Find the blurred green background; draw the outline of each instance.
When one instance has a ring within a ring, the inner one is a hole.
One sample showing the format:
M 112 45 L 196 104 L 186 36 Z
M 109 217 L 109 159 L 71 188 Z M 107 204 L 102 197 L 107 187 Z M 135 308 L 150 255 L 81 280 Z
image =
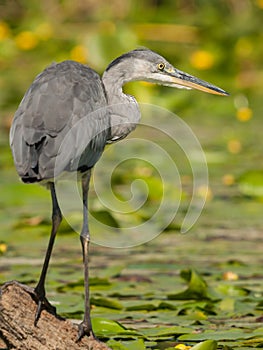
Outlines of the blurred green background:
M 94 313 L 129 324 L 133 318 L 145 328 L 144 316 L 137 310 L 144 310 L 155 324 L 182 324 L 182 319 L 173 319 L 167 312 L 164 318 L 156 305 L 145 306 L 149 291 L 157 291 L 153 299 L 182 287 L 178 270 L 192 266 L 207 277 L 212 286 L 217 283 L 226 283 L 224 273 L 233 272 L 236 278 L 229 278 L 232 288 L 247 288 L 246 293 L 229 290 L 221 299 L 233 300 L 233 304 L 208 305 L 189 305 L 176 316 L 184 317 L 183 322 L 194 330 L 197 322 L 200 329 L 211 329 L 210 317 L 221 319 L 227 317 L 233 324 L 226 324 L 226 332 L 233 327 L 235 317 L 254 316 L 253 322 L 240 324 L 240 330 L 261 327 L 253 323 L 262 311 L 262 239 L 262 209 L 263 187 L 262 157 L 263 149 L 262 129 L 263 41 L 263 0 L 220 0 L 216 1 L 194 0 L 185 1 L 163 0 L 112 0 L 108 2 L 100 0 L 48 0 L 44 1 L 22 0 L 0 0 L 0 186 L 0 282 L 16 278 L 25 282 L 34 284 L 37 279 L 49 231 L 49 193 L 44 189 L 36 185 L 28 186 L 20 184 L 16 174 L 8 144 L 8 133 L 14 113 L 25 92 L 36 75 L 52 62 L 72 59 L 89 65 L 101 74 L 111 60 L 123 53 L 138 47 L 147 47 L 166 57 L 175 67 L 208 81 L 230 92 L 230 97 L 226 98 L 204 94 L 200 92 L 177 90 L 138 82 L 127 84 L 125 91 L 135 96 L 139 102 L 153 104 L 164 107 L 182 117 L 196 134 L 206 154 L 210 177 L 210 184 L 206 207 L 197 224 L 188 235 L 179 237 L 170 233 L 178 232 L 176 222 L 161 238 L 147 245 L 122 252 L 93 247 L 95 258 L 91 261 L 93 274 L 110 281 L 108 290 L 102 280 L 94 281 L 93 296 L 105 296 L 104 305 L 94 299 Z M 70 317 L 82 318 L 82 276 L 79 242 L 64 222 L 54 258 L 55 266 L 50 273 L 48 289 L 59 303 L 59 311 Z M 110 297 L 124 301 L 134 287 L 134 298 L 144 302 L 143 306 L 134 309 L 124 304 L 114 308 L 105 298 Z M 256 344 L 224 343 L 226 338 L 223 334 L 219 348 L 230 349 L 241 349 L 254 348 L 263 342 L 263 331 L 257 331 L 262 338 Z M 121 174 L 118 179 L 123 182 L 133 180 L 134 174 L 128 170 L 131 175 Z M 149 344 L 150 349 L 167 349 L 171 344 L 162 343 L 159 347 Z M 68 294 L 65 296 L 59 286 L 64 284 Z M 175 282 L 171 285 L 170 275 L 174 273 Z M 161 338 L 167 341 L 164 335 L 156 334 L 156 339 Z M 160 292 L 160 277 L 165 288 Z M 151 283 L 143 276 L 151 274 Z M 121 286 L 124 290 L 123 295 L 117 293 Z M 190 343 L 196 338 L 185 337 Z M 125 319 L 128 312 L 130 320 Z
M 210 115 L 209 124 L 224 128 L 229 122 L 233 128 L 232 141 L 229 129 L 225 137 L 225 145 L 230 153 L 237 154 L 246 146 L 247 138 L 240 138 L 239 132 L 253 128 L 261 113 L 262 82 L 263 78 L 262 67 L 262 29 L 263 5 L 261 0 L 219 1 L 115 1 L 106 4 L 104 1 L 32 1 L 2 1 L 0 3 L 0 91 L 1 145 L 6 145 L 6 137 L 14 112 L 26 90 L 36 75 L 52 62 L 72 59 L 88 64 L 101 74 L 111 60 L 122 53 L 141 46 L 149 47 L 164 56 L 178 68 L 212 82 L 230 92 L 232 96 L 228 99 L 220 99 L 197 93 L 188 93 L 156 86 L 146 86 L 142 83 L 132 83 L 125 90 L 134 95 L 141 102 L 151 103 L 165 107 L 174 112 L 179 113 L 182 118 L 193 117 L 193 128 L 197 127 L 204 128 L 206 123 L 205 116 Z

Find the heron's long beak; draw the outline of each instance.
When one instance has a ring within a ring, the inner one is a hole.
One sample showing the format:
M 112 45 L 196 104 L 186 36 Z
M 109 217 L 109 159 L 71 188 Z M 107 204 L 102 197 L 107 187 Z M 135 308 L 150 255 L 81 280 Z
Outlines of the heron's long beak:
M 198 78 L 181 71 L 174 68 L 172 69 L 166 70 L 165 72 L 170 76 L 172 85 L 175 84 L 175 86 L 183 88 L 197 89 L 208 93 L 226 96 L 230 94 L 218 87 L 209 83 Z

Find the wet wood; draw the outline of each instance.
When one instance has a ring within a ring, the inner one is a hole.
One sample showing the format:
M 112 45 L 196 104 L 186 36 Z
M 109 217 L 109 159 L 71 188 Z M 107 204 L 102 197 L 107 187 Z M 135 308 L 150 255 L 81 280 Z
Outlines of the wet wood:
M 36 310 L 36 304 L 32 297 L 34 290 L 15 281 L 4 283 L 0 290 L 0 337 L 5 344 L 7 349 L 40 350 L 63 350 L 68 349 L 75 350 L 109 350 L 105 343 L 85 337 L 80 341 L 76 342 L 78 330 L 77 326 L 67 320 L 43 310 L 37 326 L 34 326 L 34 317 Z M 0 342 L 1 349 L 5 349 L 4 348 Z

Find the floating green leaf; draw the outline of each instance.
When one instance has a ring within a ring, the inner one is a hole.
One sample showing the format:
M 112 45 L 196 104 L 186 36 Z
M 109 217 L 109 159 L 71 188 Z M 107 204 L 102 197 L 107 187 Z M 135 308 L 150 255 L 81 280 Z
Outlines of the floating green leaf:
M 109 298 L 101 297 L 100 298 L 92 297 L 90 302 L 91 302 L 92 305 L 100 306 L 109 308 L 114 309 L 121 310 L 123 308 L 122 304 L 115 300 Z
M 180 336 L 178 339 L 181 340 L 195 341 L 202 340 L 209 340 L 209 339 L 217 341 L 227 340 L 231 340 L 248 339 L 252 337 L 251 333 L 245 333 L 247 332 L 243 329 L 228 329 L 226 330 L 222 330 L 212 331 L 208 330 L 200 333 L 193 333 Z
M 248 293 L 247 289 L 246 289 L 242 287 L 236 286 L 232 284 L 228 283 L 221 283 L 216 287 L 216 291 L 225 296 L 232 297 L 246 296 Z
M 196 271 L 192 270 L 186 270 L 181 273 L 182 277 L 188 282 L 188 287 L 185 291 L 178 293 L 174 294 L 170 294 L 168 295 L 168 299 L 175 300 L 188 300 L 195 299 L 200 300 L 205 299 L 209 299 L 207 283 L 204 280 Z
M 117 341 L 112 339 L 108 341 L 107 344 L 112 350 L 145 350 L 146 348 L 142 339 L 133 340 L 131 341 Z
M 238 179 L 238 184 L 240 192 L 245 195 L 247 196 L 258 197 L 263 197 L 263 170 L 250 170 L 246 172 Z
M 191 350 L 216 350 L 217 348 L 217 342 L 213 340 L 206 340 L 206 341 L 199 343 L 192 347 Z
M 175 326 L 171 327 L 162 327 L 158 326 L 160 327 L 156 327 L 145 329 L 140 329 L 140 332 L 149 339 L 150 338 L 155 338 L 167 336 L 177 336 L 183 334 L 191 333 L 192 331 L 192 329 L 188 327 Z
M 71 282 L 65 283 L 67 284 L 62 284 L 57 287 L 57 291 L 62 292 L 64 292 L 68 290 L 83 291 L 84 281 L 83 277 L 82 279 L 81 277 L 79 280 Z M 91 277 L 89 281 L 90 286 L 107 286 L 111 284 L 107 278 Z
M 119 323 L 118 322 L 103 318 L 95 317 L 92 320 L 92 325 L 94 329 L 95 333 L 105 334 L 106 335 L 110 333 L 111 334 L 117 334 L 122 332 L 126 330 L 126 328 Z
M 95 334 L 100 337 L 104 338 L 108 338 L 116 336 L 123 338 L 136 338 L 141 335 L 140 333 L 134 330 L 128 329 L 122 325 L 118 322 L 108 319 L 101 317 L 94 317 L 92 320 L 92 324 Z
M 127 306 L 126 309 L 127 311 L 131 311 L 148 310 L 146 311 L 156 310 L 158 307 L 152 303 L 145 303 L 141 302 L 130 306 Z

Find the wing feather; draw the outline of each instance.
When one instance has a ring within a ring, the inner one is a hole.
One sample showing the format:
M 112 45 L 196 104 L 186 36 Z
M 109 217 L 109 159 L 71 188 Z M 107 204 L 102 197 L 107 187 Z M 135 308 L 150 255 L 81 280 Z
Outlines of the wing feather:
M 110 124 L 110 119 L 107 107 L 106 95 L 101 79 L 97 73 L 90 68 L 73 61 L 65 61 L 58 64 L 53 64 L 38 75 L 26 93 L 15 114 L 10 133 L 10 142 L 18 174 L 24 181 L 32 182 L 52 179 L 65 171 L 72 171 L 83 170 L 93 167 L 104 149 L 109 132 Z

